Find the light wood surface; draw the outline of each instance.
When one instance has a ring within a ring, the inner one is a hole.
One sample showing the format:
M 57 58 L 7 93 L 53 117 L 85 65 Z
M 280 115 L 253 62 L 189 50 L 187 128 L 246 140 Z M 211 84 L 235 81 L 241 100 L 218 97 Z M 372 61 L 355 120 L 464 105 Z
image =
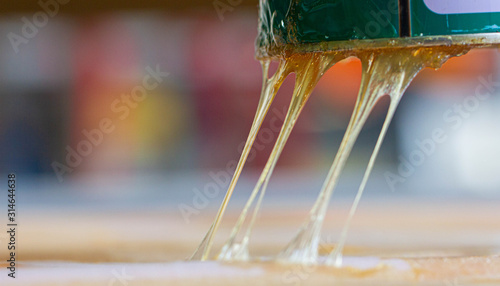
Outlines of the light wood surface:
M 129 208 L 114 211 L 67 207 L 59 209 L 32 208 L 23 211 L 20 217 L 18 278 L 14 281 L 7 279 L 5 263 L 1 263 L 0 285 L 330 285 L 335 282 L 347 285 L 500 285 L 500 210 L 497 202 L 477 201 L 440 203 L 436 202 L 386 201 L 367 201 L 355 218 L 346 249 L 346 265 L 340 269 L 322 266 L 285 265 L 262 261 L 254 261 L 250 263 L 190 262 L 185 261 L 195 248 L 209 225 L 216 209 L 207 209 L 187 223 L 174 207 L 154 208 L 148 211 Z M 250 250 L 255 257 L 272 257 L 286 244 L 307 214 L 307 207 L 298 203 L 294 206 L 267 207 L 257 223 Z M 322 255 L 333 247 L 348 205 L 329 212 L 322 247 Z M 238 212 L 233 208 L 223 223 L 222 229 L 216 239 L 216 249 L 220 248 Z M 5 251 L 0 260 L 5 261 Z M 5 242 L 5 234 L 0 239 Z

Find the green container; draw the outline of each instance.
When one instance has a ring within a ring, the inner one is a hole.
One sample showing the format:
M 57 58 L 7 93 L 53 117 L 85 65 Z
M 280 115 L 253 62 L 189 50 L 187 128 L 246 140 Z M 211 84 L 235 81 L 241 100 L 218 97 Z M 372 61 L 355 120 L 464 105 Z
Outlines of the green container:
M 258 47 L 263 47 L 319 43 L 337 41 L 429 36 L 446 36 L 460 34 L 470 34 L 500 32 L 500 0 L 266 0 L 261 0 L 260 11 L 260 31 L 257 41 Z
M 500 32 L 500 0 L 411 0 L 411 36 L 447 35 L 460 34 L 468 34 L 483 33 Z
M 399 37 L 399 15 L 398 0 L 325 0 L 321 1 L 305 0 L 269 0 L 261 2 L 260 8 L 261 30 L 258 41 L 263 44 L 274 44 L 314 43 L 326 41 L 335 41 L 353 39 L 366 39 Z

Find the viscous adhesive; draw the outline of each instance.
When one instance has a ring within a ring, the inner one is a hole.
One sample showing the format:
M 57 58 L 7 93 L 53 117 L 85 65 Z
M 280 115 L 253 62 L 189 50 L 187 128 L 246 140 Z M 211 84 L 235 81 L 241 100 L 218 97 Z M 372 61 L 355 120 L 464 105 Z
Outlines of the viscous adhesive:
M 339 265 L 341 261 L 341 251 L 345 241 L 349 222 L 356 208 L 386 132 L 401 97 L 411 81 L 421 69 L 427 67 L 438 68 L 449 58 L 467 53 L 468 47 L 422 47 L 340 51 L 284 54 L 279 60 L 279 65 L 275 74 L 268 79 L 269 59 L 261 60 L 264 76 L 261 97 L 253 124 L 235 173 L 223 203 L 209 231 L 194 255 L 193 259 L 208 259 L 213 238 L 235 186 L 256 135 L 280 85 L 290 73 L 296 73 L 296 82 L 288 112 L 275 145 L 260 177 L 227 241 L 217 258 L 224 260 L 249 260 L 248 245 L 253 225 L 255 221 L 272 172 L 301 111 L 322 75 L 337 62 L 351 56 L 356 56 L 361 60 L 363 68 L 362 82 L 356 105 L 345 135 L 322 189 L 307 221 L 297 235 L 279 255 L 278 260 L 282 261 L 304 263 L 316 262 L 321 229 L 330 199 L 340 174 L 359 134 L 371 111 L 380 98 L 386 95 L 391 96 L 390 105 L 382 130 L 367 168 L 337 248 L 332 252 L 329 263 Z M 242 235 L 242 239 L 236 239 Z M 249 222 L 245 225 L 247 218 Z
M 210 255 L 213 240 L 256 136 L 279 88 L 287 76 L 294 72 L 296 77 L 294 90 L 287 114 L 276 142 L 265 166 L 227 241 L 216 258 L 228 261 L 247 260 L 251 258 L 248 249 L 253 226 L 255 222 L 271 176 L 288 138 L 303 108 L 316 85 L 326 71 L 338 62 L 349 57 L 358 57 L 362 64 L 362 80 L 355 107 L 342 142 L 315 203 L 299 231 L 276 257 L 277 261 L 288 263 L 318 264 L 318 250 L 322 227 L 332 194 L 358 136 L 376 103 L 385 95 L 390 98 L 388 111 L 381 131 L 338 242 L 326 260 L 327 265 L 342 266 L 342 254 L 351 220 L 356 210 L 391 120 L 404 92 L 415 76 L 424 68 L 428 67 L 437 69 L 450 58 L 463 55 L 473 48 L 499 47 L 500 15 L 500 6 L 489 0 L 479 0 L 470 6 L 466 0 L 454 5 L 452 0 L 335 0 L 315 1 L 293 0 L 260 0 L 259 35 L 257 39 L 257 57 L 263 66 L 263 84 L 259 103 L 250 132 L 225 198 L 208 232 L 192 258 L 204 260 L 214 258 Z M 269 67 L 272 60 L 280 62 L 277 71 L 269 78 Z

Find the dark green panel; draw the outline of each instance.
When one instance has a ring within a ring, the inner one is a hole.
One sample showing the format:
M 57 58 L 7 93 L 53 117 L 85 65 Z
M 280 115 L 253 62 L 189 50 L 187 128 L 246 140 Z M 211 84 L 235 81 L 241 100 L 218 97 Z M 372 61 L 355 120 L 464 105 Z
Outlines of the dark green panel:
M 439 14 L 432 11 L 426 5 L 423 0 L 411 0 L 411 10 L 412 36 L 446 35 L 457 34 L 482 33 L 500 32 L 500 13 L 475 13 L 453 14 Z M 457 10 L 460 10 L 458 6 Z
M 259 45 L 280 44 L 315 43 L 319 42 L 358 39 L 369 39 L 399 37 L 399 29 L 398 0 L 270 0 L 261 2 L 260 9 L 261 23 L 261 32 L 258 39 Z

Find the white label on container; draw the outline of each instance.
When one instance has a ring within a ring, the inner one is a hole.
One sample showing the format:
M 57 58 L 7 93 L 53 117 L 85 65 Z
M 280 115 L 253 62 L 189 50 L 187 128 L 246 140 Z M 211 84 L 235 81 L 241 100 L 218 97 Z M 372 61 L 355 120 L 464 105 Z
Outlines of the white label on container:
M 424 2 L 429 9 L 434 12 L 438 14 L 458 14 L 477 13 L 500 12 L 500 0 L 424 0 Z

